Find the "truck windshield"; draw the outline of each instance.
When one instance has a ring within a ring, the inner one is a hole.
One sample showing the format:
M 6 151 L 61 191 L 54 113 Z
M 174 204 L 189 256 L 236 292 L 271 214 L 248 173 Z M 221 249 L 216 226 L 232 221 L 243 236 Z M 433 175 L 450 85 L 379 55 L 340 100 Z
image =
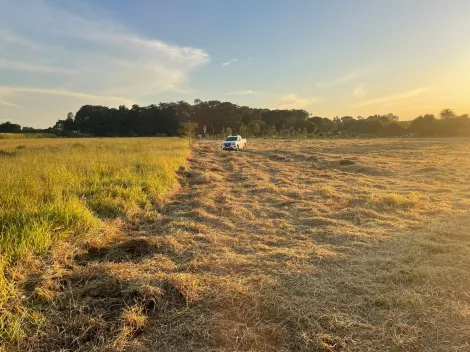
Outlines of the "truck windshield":
M 224 140 L 229 141 L 237 141 L 237 137 L 228 137 Z

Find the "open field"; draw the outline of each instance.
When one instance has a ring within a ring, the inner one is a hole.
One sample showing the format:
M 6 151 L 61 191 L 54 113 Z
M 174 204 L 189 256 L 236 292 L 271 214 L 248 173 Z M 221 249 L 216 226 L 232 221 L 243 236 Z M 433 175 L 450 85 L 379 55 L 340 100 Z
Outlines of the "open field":
M 44 260 L 29 259 L 29 265 L 11 272 L 28 308 L 34 311 L 37 325 L 29 327 L 29 336 L 8 349 L 12 351 L 427 351 L 470 351 L 470 186 L 470 139 L 377 139 L 365 140 L 249 141 L 249 148 L 240 152 L 221 152 L 214 140 L 196 144 L 187 169 L 181 176 L 182 188 L 167 201 L 130 220 L 107 221 L 101 232 L 57 242 Z M 136 160 L 123 153 L 119 166 L 96 164 L 89 167 L 115 171 Z M 37 181 L 38 167 L 29 177 Z
M 16 282 L 17 262 L 27 274 L 35 268 L 28 268 L 28 256 L 44 252 L 57 240 L 67 235 L 99 234 L 104 225 L 102 220 L 120 217 L 130 219 L 135 215 L 150 209 L 164 196 L 177 185 L 175 171 L 185 163 L 189 150 L 184 141 L 177 139 L 31 139 L 23 140 L 8 139 L 0 141 L 0 162 L 2 175 L 0 184 L 0 338 L 17 339 L 24 333 L 26 321 L 37 319 L 28 306 L 29 302 L 21 300 L 21 288 Z
M 54 138 L 58 137 L 54 134 L 46 133 L 0 133 L 0 140 L 4 140 L 5 139 L 9 140 L 14 139 L 14 140 L 21 139 L 26 139 L 47 138 Z

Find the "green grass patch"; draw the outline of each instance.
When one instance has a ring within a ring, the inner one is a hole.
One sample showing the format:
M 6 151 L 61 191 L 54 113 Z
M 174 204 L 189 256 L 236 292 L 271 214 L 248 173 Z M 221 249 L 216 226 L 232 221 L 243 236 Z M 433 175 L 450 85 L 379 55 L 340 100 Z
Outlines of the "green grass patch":
M 0 342 L 21 338 L 24 319 L 32 320 L 20 302 L 18 291 L 13 280 L 6 275 L 10 267 L 16 264 L 26 255 L 43 253 L 59 238 L 69 235 L 81 235 L 98 228 L 103 219 L 130 216 L 149 209 L 176 185 L 176 170 L 184 164 L 189 152 L 187 144 L 184 140 L 169 138 L 120 138 L 116 139 L 49 140 L 37 141 L 25 140 L 21 148 L 12 149 L 8 142 L 0 140 L 0 163 L 2 167 L 2 176 L 0 180 Z
M 31 139 L 38 138 L 56 138 L 58 137 L 54 134 L 50 133 L 0 133 L 0 139 L 28 139 L 33 138 Z

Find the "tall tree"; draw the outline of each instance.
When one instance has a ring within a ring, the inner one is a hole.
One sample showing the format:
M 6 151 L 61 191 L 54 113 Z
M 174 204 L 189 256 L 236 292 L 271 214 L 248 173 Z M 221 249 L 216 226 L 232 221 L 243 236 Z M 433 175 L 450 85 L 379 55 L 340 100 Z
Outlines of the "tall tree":
M 180 135 L 188 139 L 188 143 L 191 144 L 191 142 L 194 138 L 196 129 L 197 129 L 198 125 L 197 123 L 187 121 L 189 122 L 185 122 L 181 123 Z
M 248 129 L 246 125 L 242 124 L 239 129 L 239 133 L 242 137 L 246 137 L 248 132 Z
M 256 122 L 253 126 L 253 134 L 254 132 L 255 136 L 259 136 L 259 134 L 261 130 L 260 125 L 257 123 Z
M 266 132 L 268 137 L 274 138 L 276 136 L 277 132 L 276 127 L 273 125 L 268 128 Z
M 21 132 L 21 127 L 19 124 L 15 124 L 8 121 L 7 122 L 0 124 L 0 133 L 17 133 Z
M 444 109 L 439 113 L 439 117 L 443 120 L 451 119 L 452 118 L 456 117 L 456 116 L 455 112 L 451 109 Z

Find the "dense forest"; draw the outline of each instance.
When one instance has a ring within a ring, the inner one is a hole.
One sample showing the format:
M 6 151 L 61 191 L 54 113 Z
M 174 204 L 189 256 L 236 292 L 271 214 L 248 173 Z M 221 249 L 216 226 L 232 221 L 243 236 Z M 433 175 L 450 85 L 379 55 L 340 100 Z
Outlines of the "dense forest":
M 269 137 L 273 136 L 296 138 L 319 136 L 402 136 L 435 137 L 470 136 L 470 118 L 468 114 L 458 116 L 451 109 L 444 109 L 437 117 L 431 114 L 420 116 L 411 121 L 399 121 L 399 117 L 393 114 L 358 117 L 347 116 L 330 118 L 313 116 L 306 111 L 298 109 L 288 110 L 276 110 L 252 108 L 221 101 L 203 101 L 196 99 L 193 104 L 183 102 L 154 104 L 144 107 L 133 105 L 130 109 L 125 106 L 114 108 L 88 105 L 82 106 L 76 114 L 69 113 L 65 119 L 60 119 L 53 127 L 43 130 L 36 130 L 30 127 L 23 127 L 9 122 L 0 124 L 0 132 L 16 133 L 39 132 L 48 132 L 63 136 L 175 136 L 180 134 L 182 123 L 191 121 L 197 127 L 196 134 L 204 135 L 204 126 L 206 136 L 218 136 L 238 133 L 244 136 Z

